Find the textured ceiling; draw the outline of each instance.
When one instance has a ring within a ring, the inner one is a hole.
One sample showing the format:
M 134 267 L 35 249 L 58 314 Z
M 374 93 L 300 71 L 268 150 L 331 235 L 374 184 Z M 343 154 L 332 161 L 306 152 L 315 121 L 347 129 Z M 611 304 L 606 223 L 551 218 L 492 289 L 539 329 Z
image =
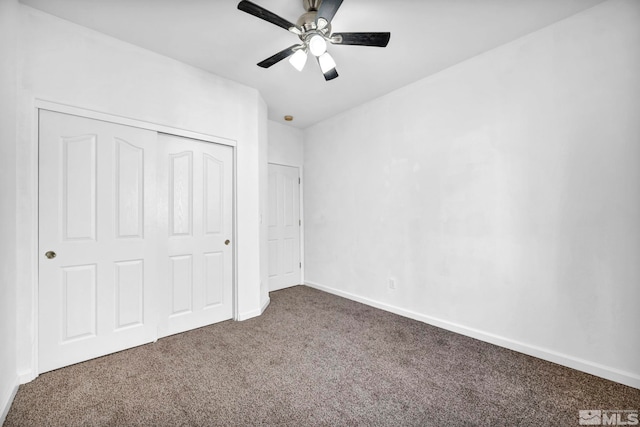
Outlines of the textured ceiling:
M 285 113 L 296 117 L 290 125 L 303 128 L 529 33 L 537 30 L 602 2 L 598 0 L 346 0 L 332 22 L 333 32 L 391 31 L 391 40 L 387 48 L 330 45 L 329 50 L 336 61 L 339 78 L 326 83 L 316 64 L 309 60 L 303 72 L 297 71 L 285 60 L 268 69 L 256 67 L 258 62 L 297 42 L 298 38 L 285 30 L 237 10 L 236 0 L 20 0 L 25 4 L 73 22 L 258 89 L 269 107 L 269 118 L 282 123 Z M 303 11 L 302 0 L 252 0 L 293 23 Z

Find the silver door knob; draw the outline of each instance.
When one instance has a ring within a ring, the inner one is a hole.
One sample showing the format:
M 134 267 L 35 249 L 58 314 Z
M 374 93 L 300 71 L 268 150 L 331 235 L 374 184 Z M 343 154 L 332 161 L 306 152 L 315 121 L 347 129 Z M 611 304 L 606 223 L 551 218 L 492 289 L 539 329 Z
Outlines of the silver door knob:
M 45 254 L 46 258 L 51 259 L 55 258 L 58 255 L 53 251 L 47 251 Z
M 229 245 L 230 244 L 230 240 L 226 239 L 228 240 L 225 240 L 224 244 L 225 242 L 225 245 Z

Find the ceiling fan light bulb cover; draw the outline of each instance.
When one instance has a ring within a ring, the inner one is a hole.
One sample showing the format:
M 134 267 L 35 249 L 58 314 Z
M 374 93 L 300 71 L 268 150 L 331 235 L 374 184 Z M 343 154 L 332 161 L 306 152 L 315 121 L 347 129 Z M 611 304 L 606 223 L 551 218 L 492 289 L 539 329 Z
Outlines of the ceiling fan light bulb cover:
M 324 54 L 319 57 L 319 63 L 321 70 L 323 74 L 328 72 L 336 67 L 336 64 L 334 60 L 328 52 L 325 52 Z
M 325 40 L 322 36 L 315 34 L 317 35 L 313 35 L 309 41 L 309 50 L 314 56 L 319 57 L 325 53 L 327 49 L 327 44 Z
M 290 64 L 298 71 L 302 71 L 305 65 L 307 60 L 307 56 L 306 52 L 302 49 L 300 49 L 295 52 L 289 59 Z

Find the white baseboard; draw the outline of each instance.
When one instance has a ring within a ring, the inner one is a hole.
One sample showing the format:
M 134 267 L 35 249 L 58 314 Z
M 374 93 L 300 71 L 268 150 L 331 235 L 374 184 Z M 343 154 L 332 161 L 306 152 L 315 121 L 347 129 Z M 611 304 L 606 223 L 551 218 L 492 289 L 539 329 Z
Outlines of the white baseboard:
M 18 380 L 19 384 L 25 384 L 34 380 L 39 375 L 35 375 L 34 376 L 33 371 L 26 371 L 28 372 L 18 373 Z
M 261 308 L 261 310 L 260 314 L 263 314 L 265 310 L 266 310 L 270 303 L 270 297 L 267 297 L 267 298 L 263 304 Z
M 267 298 L 260 309 L 258 309 L 251 311 L 243 313 L 239 313 L 236 320 L 239 321 L 243 321 L 256 317 L 260 316 L 265 311 L 268 306 L 270 302 L 270 298 Z
M 418 313 L 354 294 L 306 280 L 305 285 L 323 291 L 374 307 L 460 334 L 522 353 L 558 364 L 632 387 L 640 389 L 640 376 L 632 373 L 619 370 L 614 368 L 564 354 L 555 351 L 503 337 L 483 331 Z
M 273 287 L 273 288 L 269 287 L 269 292 L 273 292 L 297 286 L 304 282 L 300 282 L 302 283 L 288 284 L 282 285 Z
M 0 426 L 3 425 L 5 420 L 19 387 L 18 378 L 16 377 L 13 385 L 6 388 L 0 396 Z

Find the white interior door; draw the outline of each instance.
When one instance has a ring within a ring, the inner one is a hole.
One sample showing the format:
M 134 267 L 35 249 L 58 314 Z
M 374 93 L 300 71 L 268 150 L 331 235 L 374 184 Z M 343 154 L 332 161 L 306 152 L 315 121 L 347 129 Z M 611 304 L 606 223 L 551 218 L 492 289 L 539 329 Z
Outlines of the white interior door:
M 300 247 L 300 177 L 298 168 L 273 164 L 269 164 L 269 184 L 268 239 L 269 261 L 269 290 L 273 291 L 300 284 L 301 280 Z
M 156 132 L 71 115 L 40 111 L 39 224 L 39 371 L 43 372 L 155 340 L 157 329 L 154 297 L 157 292 L 156 172 L 155 167 Z
M 233 178 L 233 153 L 230 147 L 160 133 L 158 146 L 159 152 L 159 192 L 160 204 L 167 207 L 160 217 L 166 222 L 160 225 L 165 232 L 161 242 L 160 282 L 163 298 L 160 310 L 159 336 L 165 336 L 232 318 L 233 242 L 232 216 L 233 212 L 232 182 Z

